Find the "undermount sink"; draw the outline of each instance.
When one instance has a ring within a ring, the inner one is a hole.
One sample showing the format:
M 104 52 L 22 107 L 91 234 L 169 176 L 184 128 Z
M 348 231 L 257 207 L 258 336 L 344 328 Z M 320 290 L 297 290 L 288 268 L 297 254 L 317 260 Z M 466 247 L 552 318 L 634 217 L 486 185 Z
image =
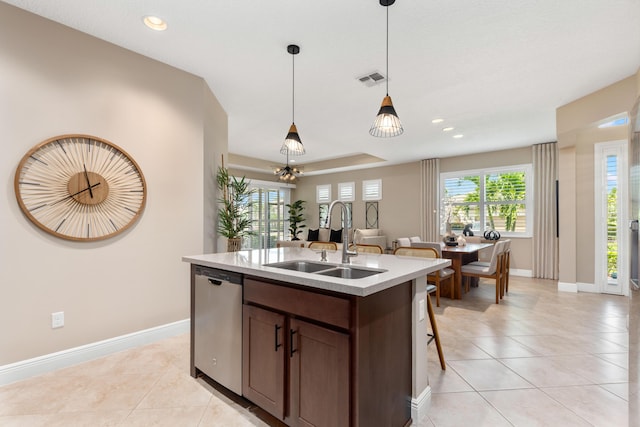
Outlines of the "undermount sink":
M 338 264 L 332 264 L 324 262 L 315 262 L 303 260 L 296 260 L 276 263 L 264 264 L 264 266 L 278 268 L 295 271 L 322 275 L 340 278 L 353 279 L 358 279 L 367 277 L 387 271 L 388 270 L 353 267 L 351 266 L 342 266 Z
M 352 279 L 358 279 L 367 277 L 384 272 L 387 270 L 368 269 L 349 267 L 338 267 L 324 271 L 320 271 L 316 274 L 341 278 Z
M 299 260 L 297 261 L 290 261 L 277 263 L 265 264 L 264 265 L 269 267 L 273 267 L 296 271 L 302 272 L 313 273 L 319 271 L 337 267 L 333 264 L 329 264 L 325 262 L 315 262 Z

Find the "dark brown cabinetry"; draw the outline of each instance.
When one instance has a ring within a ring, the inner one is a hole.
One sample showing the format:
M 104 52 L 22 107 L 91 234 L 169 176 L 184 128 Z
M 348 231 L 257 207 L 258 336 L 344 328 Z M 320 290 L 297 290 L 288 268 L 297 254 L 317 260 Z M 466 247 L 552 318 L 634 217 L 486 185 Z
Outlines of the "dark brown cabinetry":
M 349 426 L 349 335 L 338 332 L 296 319 L 291 319 L 290 324 L 292 335 L 290 356 L 290 404 L 292 425 L 303 426 Z
M 410 423 L 411 369 L 411 286 L 409 282 L 367 297 L 361 297 L 311 290 L 291 284 L 246 278 L 244 284 L 243 327 L 243 396 L 291 426 L 367 426 L 376 425 L 403 426 Z
M 286 316 L 249 305 L 244 305 L 243 310 L 243 395 L 271 414 L 281 419 L 284 417 L 284 379 L 285 353 L 283 343 L 283 331 Z
M 271 414 L 293 426 L 349 426 L 349 331 L 334 330 L 295 317 L 295 313 L 311 314 L 320 307 L 334 306 L 334 311 L 340 311 L 340 305 L 346 316 L 335 317 L 317 313 L 315 317 L 348 325 L 348 300 L 308 292 L 249 279 L 245 285 L 245 304 L 243 308 L 243 395 Z M 250 304 L 262 304 L 269 308 L 262 308 Z M 273 310 L 285 310 L 281 314 Z

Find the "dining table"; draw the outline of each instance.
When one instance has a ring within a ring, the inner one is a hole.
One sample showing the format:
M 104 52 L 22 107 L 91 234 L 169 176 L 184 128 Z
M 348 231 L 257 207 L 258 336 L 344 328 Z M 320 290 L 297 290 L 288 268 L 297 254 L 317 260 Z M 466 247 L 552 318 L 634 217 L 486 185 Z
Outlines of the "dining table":
M 454 271 L 454 281 L 451 298 L 454 299 L 462 299 L 462 276 L 461 269 L 462 265 L 470 263 L 478 260 L 478 254 L 480 250 L 493 246 L 493 243 L 466 243 L 465 245 L 449 246 L 442 246 L 442 257 L 451 260 L 451 267 Z

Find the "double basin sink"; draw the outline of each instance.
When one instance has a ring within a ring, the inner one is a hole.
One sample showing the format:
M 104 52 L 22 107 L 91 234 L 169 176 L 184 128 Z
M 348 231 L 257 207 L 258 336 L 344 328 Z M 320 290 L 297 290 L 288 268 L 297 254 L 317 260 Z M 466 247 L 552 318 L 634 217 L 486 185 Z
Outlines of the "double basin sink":
M 359 267 L 355 267 L 339 264 L 335 264 L 324 262 L 317 262 L 302 260 L 289 261 L 276 263 L 264 264 L 264 266 L 278 268 L 295 271 L 315 274 L 340 278 L 351 279 L 359 279 L 385 272 L 388 270 Z

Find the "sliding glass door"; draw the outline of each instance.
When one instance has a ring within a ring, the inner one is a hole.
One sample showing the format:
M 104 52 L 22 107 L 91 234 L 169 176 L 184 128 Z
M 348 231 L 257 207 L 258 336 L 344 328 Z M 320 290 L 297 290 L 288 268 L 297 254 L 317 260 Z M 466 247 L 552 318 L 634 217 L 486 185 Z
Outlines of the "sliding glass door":
M 252 203 L 251 216 L 253 223 L 251 228 L 254 234 L 246 239 L 244 247 L 254 249 L 262 249 L 276 247 L 277 240 L 283 240 L 287 237 L 288 231 L 288 222 L 285 216 L 287 210 L 284 206 L 290 202 L 290 190 L 286 188 L 270 188 L 267 186 L 261 186 L 251 185 L 256 190 L 252 197 Z

